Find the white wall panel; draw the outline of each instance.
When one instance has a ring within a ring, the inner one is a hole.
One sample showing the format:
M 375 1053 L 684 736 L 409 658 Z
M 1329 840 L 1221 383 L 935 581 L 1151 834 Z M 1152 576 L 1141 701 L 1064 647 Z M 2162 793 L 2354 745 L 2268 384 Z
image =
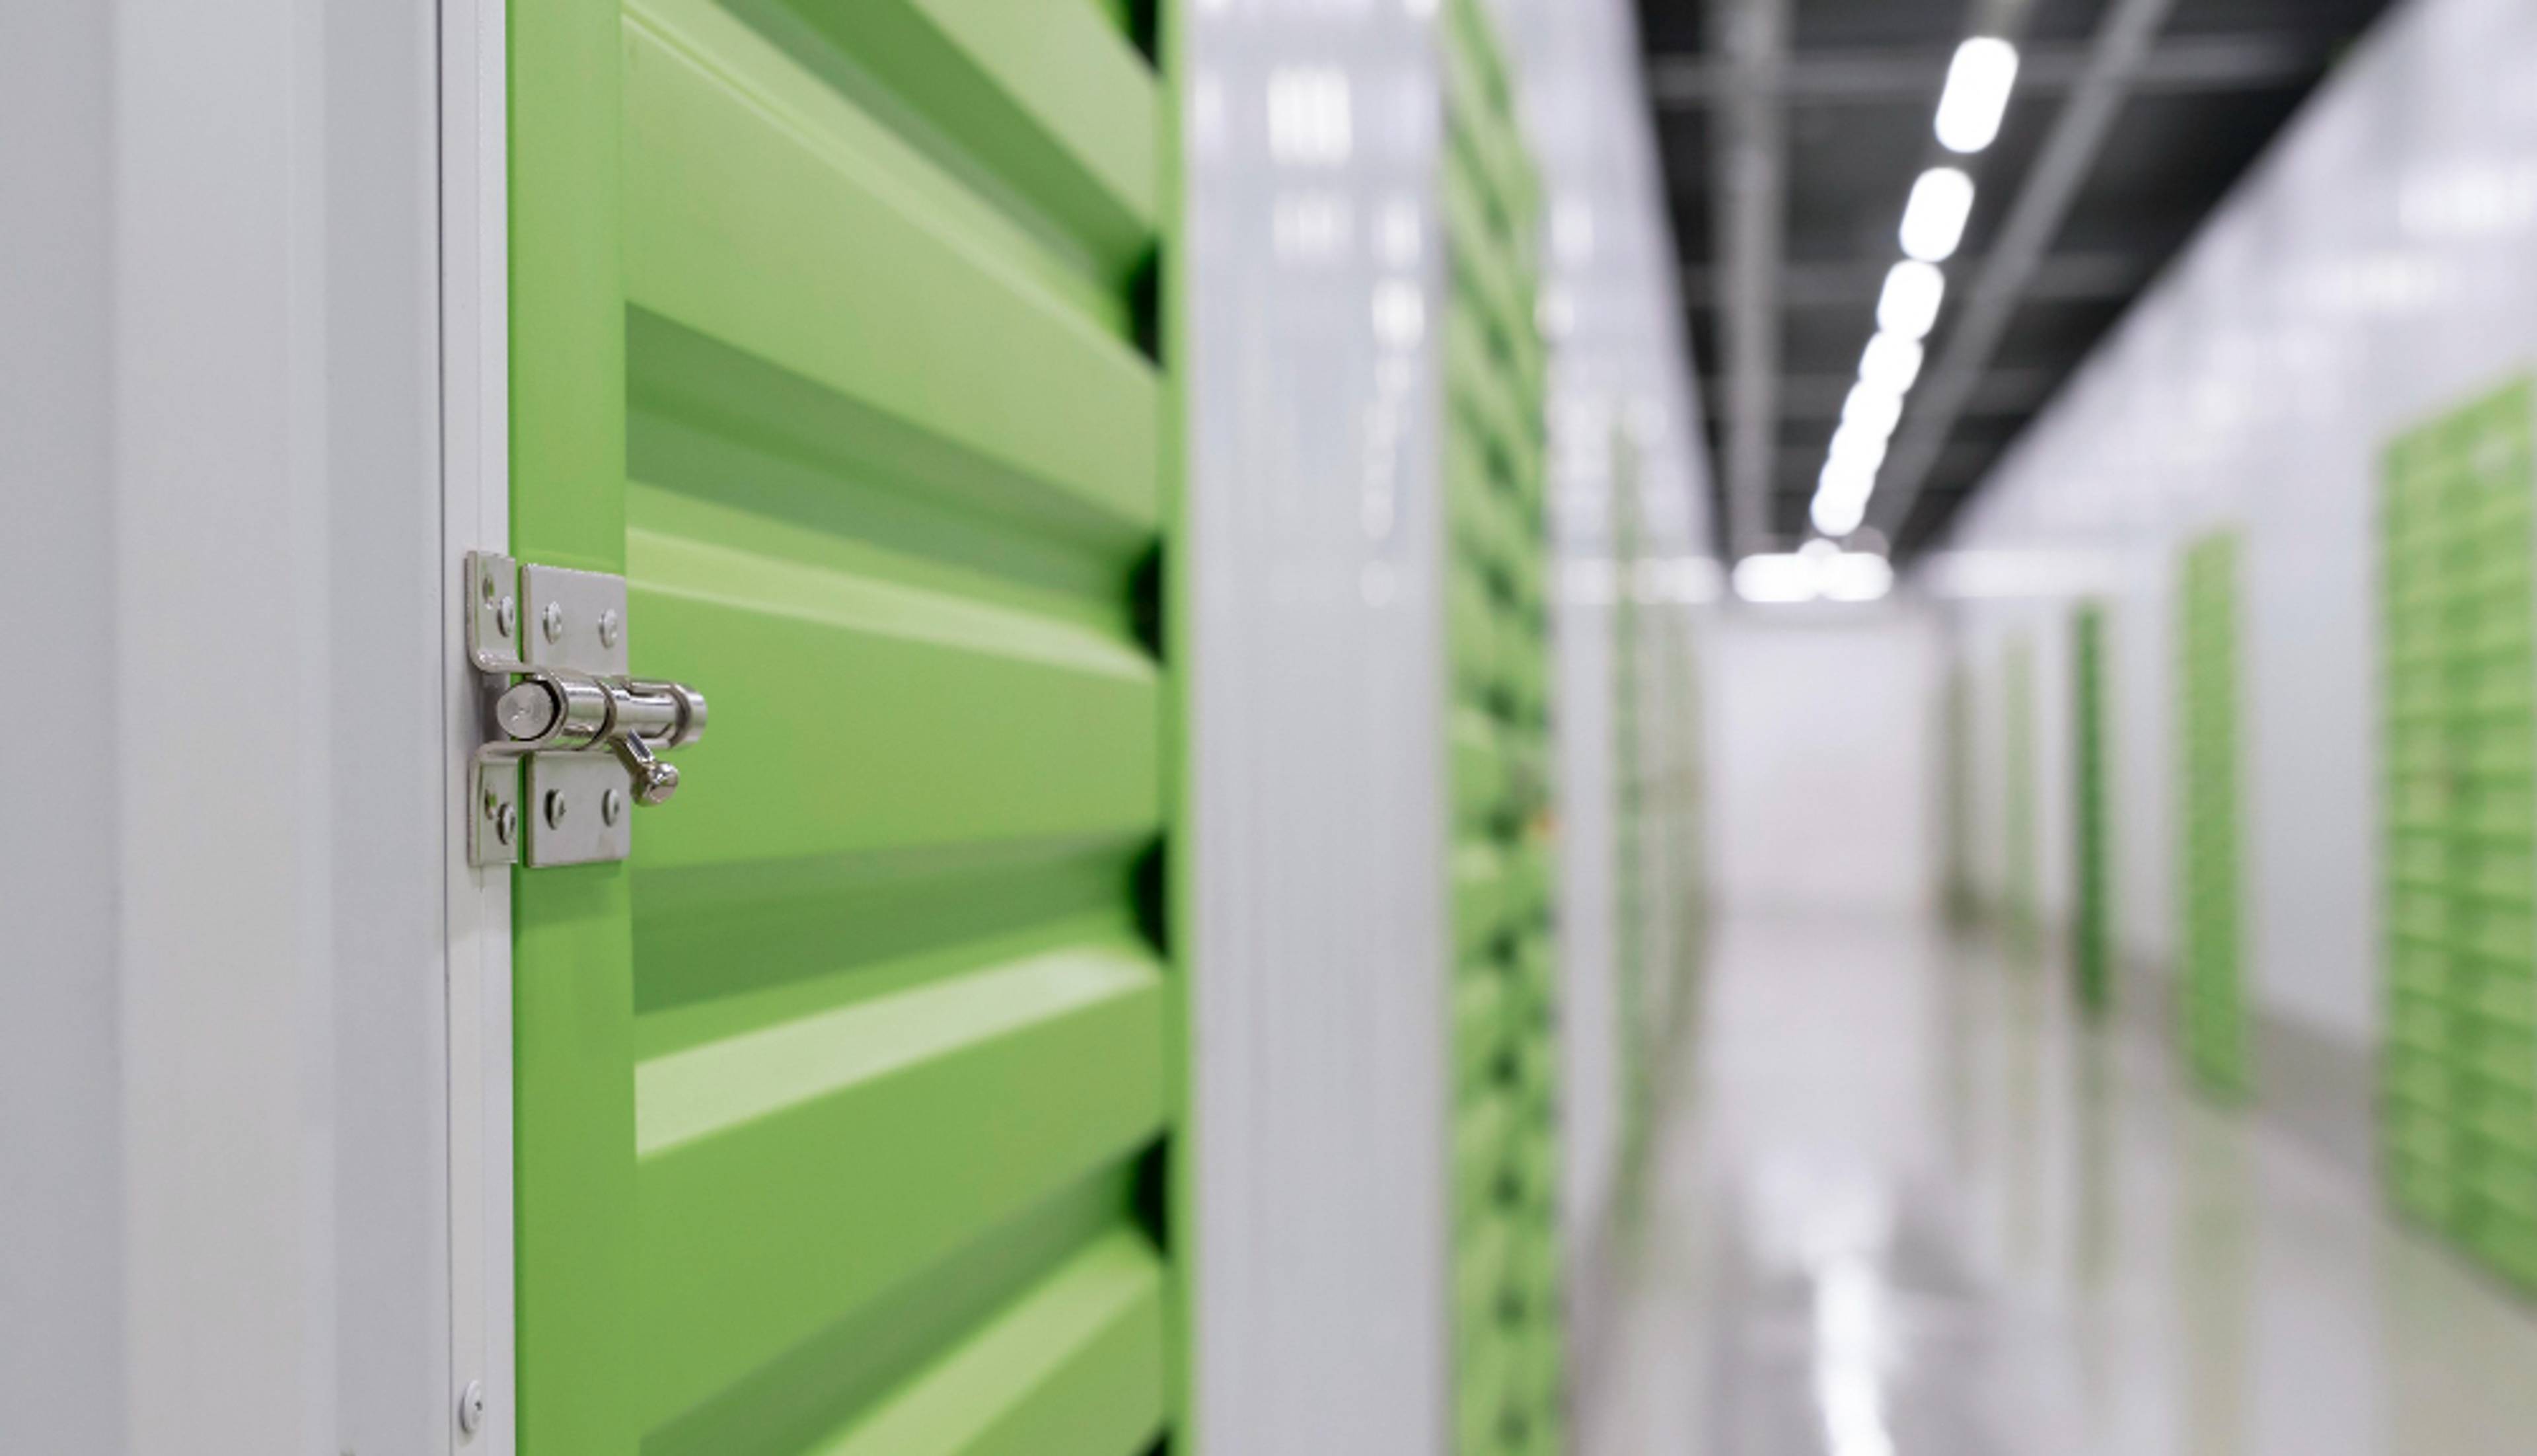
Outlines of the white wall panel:
M 1434 5 L 1234 0 L 1193 5 L 1187 150 L 1191 171 L 1198 904 L 1200 1436 L 1215 1456 L 1427 1452 L 1446 1445 L 1446 972 L 1437 372 L 1429 336 L 1443 309 Z M 1552 361 L 1555 625 L 1566 1214 L 1574 1247 L 1594 1248 L 1616 1170 L 1618 1075 L 1613 994 L 1612 440 L 1627 431 L 1661 550 L 1686 557 L 1699 545 L 1697 437 L 1659 180 L 1624 0 L 1498 4 L 1545 188 L 1551 234 L 1541 297 Z M 1278 142 L 1273 95 L 1312 97 L 1323 144 L 1301 152 Z
M 1192 7 L 1188 99 L 1196 896 L 1198 1442 L 1219 1456 L 1440 1451 L 1446 1433 L 1446 976 L 1437 358 L 1429 323 L 1442 319 L 1441 228 L 1433 194 L 1440 104 L 1426 20 L 1396 7 L 1339 9 L 1306 0 Z
M 2413 0 L 2349 58 L 2194 243 L 2016 448 L 1949 544 L 1993 558 L 2092 559 L 2114 606 L 2118 892 L 2127 953 L 2162 958 L 2174 943 L 2171 581 L 2173 557 L 2196 532 L 2225 524 L 2243 531 L 2245 891 L 2254 990 L 2270 1010 L 2359 1042 L 2376 1023 L 2374 468 L 2382 444 L 2410 423 L 2531 367 L 2537 346 L 2537 11 L 2516 0 Z M 1960 604 L 1966 644 L 1984 640 L 2037 605 L 1991 600 Z
M 59 712 L 16 758 L 0 831 L 0 1447 L 26 1451 L 407 1456 L 447 1449 L 453 1430 L 446 1317 L 441 959 L 442 742 L 433 7 L 415 4 L 328 9 L 309 0 L 189 7 L 118 2 L 30 10 L 0 63 L 0 228 L 13 257 L 0 289 L 0 608 L 8 672 Z
M 1925 911 L 1934 903 L 1939 875 L 1935 730 L 1940 655 L 1933 620 L 1915 608 L 1867 610 L 1763 609 L 1728 614 L 1713 632 L 1707 662 L 1718 885 L 1729 910 L 1840 914 Z

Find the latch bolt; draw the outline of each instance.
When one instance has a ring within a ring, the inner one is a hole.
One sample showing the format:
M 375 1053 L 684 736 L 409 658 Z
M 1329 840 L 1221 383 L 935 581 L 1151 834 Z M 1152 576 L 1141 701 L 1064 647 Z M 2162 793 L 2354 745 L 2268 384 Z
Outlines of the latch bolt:
M 625 589 L 621 577 L 533 565 L 523 568 L 506 556 L 482 552 L 469 555 L 468 639 L 473 665 L 504 684 L 491 704 L 489 734 L 475 756 L 471 857 L 480 866 L 526 861 L 531 867 L 623 859 L 630 852 L 630 829 L 620 808 L 626 790 L 642 805 L 670 799 L 680 785 L 679 769 L 656 756 L 698 740 L 707 723 L 707 700 L 693 688 L 674 681 L 633 678 L 625 672 Z M 519 808 L 522 761 L 537 813 Z M 524 614 L 541 623 L 537 633 L 515 632 Z M 592 800 L 583 814 L 570 812 L 583 797 Z M 571 630 L 576 619 L 589 625 L 583 634 Z M 519 612 L 516 601 L 530 601 L 530 613 Z

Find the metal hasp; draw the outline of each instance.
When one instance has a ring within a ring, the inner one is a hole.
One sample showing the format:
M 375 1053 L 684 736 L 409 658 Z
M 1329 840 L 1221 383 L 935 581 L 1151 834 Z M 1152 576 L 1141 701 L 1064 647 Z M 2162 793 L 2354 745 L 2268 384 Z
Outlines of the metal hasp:
M 503 554 L 471 551 L 466 561 L 467 642 L 471 665 L 489 679 L 486 736 L 471 762 L 470 862 L 482 867 L 523 863 L 532 868 L 625 859 L 631 851 L 630 807 L 665 802 L 680 787 L 680 771 L 657 755 L 698 740 L 707 723 L 704 695 L 680 682 L 634 678 L 627 671 L 626 585 L 615 575 L 521 563 Z

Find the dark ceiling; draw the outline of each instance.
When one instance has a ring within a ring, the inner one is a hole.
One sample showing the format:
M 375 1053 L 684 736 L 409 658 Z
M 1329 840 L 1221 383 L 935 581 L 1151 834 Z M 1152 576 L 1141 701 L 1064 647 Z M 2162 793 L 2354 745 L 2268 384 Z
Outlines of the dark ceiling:
M 1751 479 L 1769 481 L 1764 529 L 1783 546 L 1802 539 L 1817 474 L 1866 339 L 1908 191 L 1920 168 L 1938 159 L 1929 125 L 1954 44 L 1996 15 L 2023 21 L 2023 68 L 1997 143 L 1968 163 L 1981 188 L 1962 247 L 1947 266 L 1949 296 L 1884 477 L 1885 526 L 1898 561 L 1933 541 L 2000 454 L 2224 195 L 2343 51 L 2384 8 L 2384 0 L 2174 0 L 2133 65 L 2110 69 L 2096 45 L 2120 0 L 1638 0 L 1714 461 L 1721 521 L 1731 523 L 1727 438 L 1737 414 L 1720 305 L 1750 275 L 1718 241 L 1728 213 L 1716 157 L 1739 91 L 1747 107 L 1765 106 L 1776 143 L 1780 224 L 1769 332 L 1778 348 L 1776 401 L 1754 415 Z M 1976 328 L 1955 354 L 1958 389 L 1932 391 L 1959 320 L 2069 100 L 2085 89 L 2092 59 L 2099 93 L 2115 98 L 2111 122 L 2076 172 L 2076 189 L 2041 237 L 2049 239 L 2018 287 L 1998 269 L 1995 343 Z M 1728 65 L 1721 31 L 1776 10 L 1779 36 L 1764 67 Z M 1917 429 L 1923 470 L 1905 462 Z

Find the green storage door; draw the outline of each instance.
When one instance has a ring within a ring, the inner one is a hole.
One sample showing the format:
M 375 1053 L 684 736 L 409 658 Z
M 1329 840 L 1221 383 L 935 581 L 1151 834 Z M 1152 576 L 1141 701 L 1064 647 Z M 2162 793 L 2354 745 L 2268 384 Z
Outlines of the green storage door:
M 975 1452 L 1135 1456 L 1166 1437 L 1178 1371 L 1159 1188 L 1177 1103 L 1178 997 L 1161 939 L 1176 693 L 1159 649 L 1159 557 L 1174 509 L 1173 394 L 1151 341 L 1170 147 L 1168 88 L 1126 19 L 1103 5 L 974 0 L 512 0 L 513 550 L 526 559 L 628 574 L 633 668 L 702 687 L 714 717 L 676 802 L 641 812 L 632 864 L 522 871 L 516 902 L 520 1449 L 528 1456 Z
M 2382 1160 L 2396 1205 L 2513 1279 L 2537 1283 L 2537 1040 L 2531 905 L 2537 790 L 2530 783 L 2537 661 L 2531 645 L 2531 393 L 2523 381 L 2403 435 L 2385 452 L 2381 476 L 2387 997 L 2382 1054 Z
M 2036 694 L 2033 643 L 2021 633 L 2006 645 L 2002 675 L 2005 711 L 2003 768 L 2007 780 L 2003 796 L 2003 877 L 2006 940 L 2013 957 L 2030 963 L 2041 951 L 2041 924 L 2036 745 Z
M 2101 604 L 2087 603 L 2077 607 L 2072 620 L 2073 711 L 2073 887 L 2072 955 L 2075 988 L 2082 1007 L 2092 1012 L 2104 1012 L 2112 1003 L 2114 949 L 2112 879 L 2112 807 L 2109 796 L 2110 727 L 2107 698 L 2106 610 Z
M 1949 666 L 1943 698 L 1944 850 L 1944 911 L 1950 921 L 1959 926 L 1969 925 L 1979 915 L 1981 900 L 1975 864 L 1977 829 L 1975 795 L 1975 719 L 1972 669 L 1960 660 Z
M 1455 0 L 1445 11 L 1443 45 L 1448 142 L 1443 193 L 1452 285 L 1445 325 L 1447 487 L 1451 525 L 1446 592 L 1457 811 L 1453 852 L 1455 1111 L 1453 1240 L 1457 1449 L 1465 1453 L 1546 1453 L 1560 1448 L 1562 1408 L 1561 1273 L 1556 1215 L 1556 981 L 1553 955 L 1543 344 L 1533 323 L 1538 186 L 1516 127 L 1510 74 L 1488 24 L 1473 0 Z
M 2179 730 L 2177 754 L 2181 791 L 2182 914 L 2178 1009 L 2186 1061 L 2203 1087 L 2227 1095 L 2242 1095 L 2250 1086 L 2242 958 L 2239 753 L 2238 537 L 2221 531 L 2191 543 L 2183 557 L 2179 625 Z

